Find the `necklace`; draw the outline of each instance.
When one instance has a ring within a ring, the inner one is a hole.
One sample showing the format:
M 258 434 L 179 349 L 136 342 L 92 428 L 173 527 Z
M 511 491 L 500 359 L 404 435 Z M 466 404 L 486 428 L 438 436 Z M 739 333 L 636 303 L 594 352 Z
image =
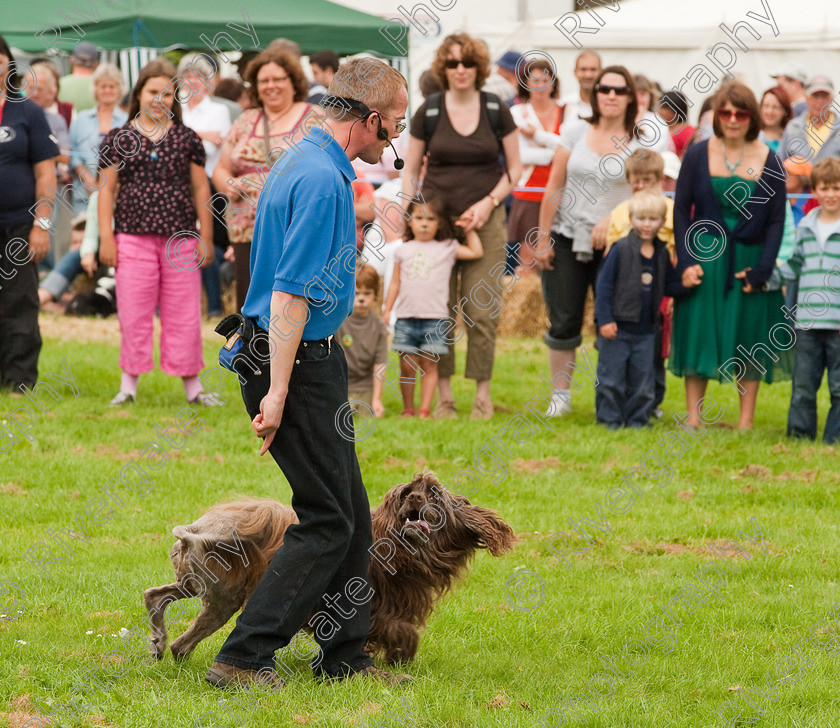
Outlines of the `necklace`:
M 266 120 L 271 124 L 275 123 L 279 120 L 285 117 L 292 109 L 294 105 L 294 101 L 293 104 L 274 117 L 270 117 L 267 110 L 264 111 Z
M 733 164 L 729 162 L 726 156 L 727 151 L 725 145 L 721 141 L 723 159 L 723 163 L 730 174 L 734 174 L 737 168 L 742 164 L 748 144 L 745 142 L 738 160 Z

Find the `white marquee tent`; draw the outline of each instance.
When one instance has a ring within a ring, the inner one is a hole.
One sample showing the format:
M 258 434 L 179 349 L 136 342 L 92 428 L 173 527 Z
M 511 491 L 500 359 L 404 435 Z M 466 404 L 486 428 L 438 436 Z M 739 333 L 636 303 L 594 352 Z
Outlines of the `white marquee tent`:
M 598 51 L 606 64 L 621 63 L 635 73 L 642 73 L 658 81 L 667 89 L 677 83 L 697 64 L 704 64 L 721 76 L 721 72 L 705 56 L 717 43 L 726 42 L 737 52 L 733 73 L 759 93 L 774 83 L 768 74 L 785 61 L 796 60 L 809 74 L 824 73 L 840 82 L 840 3 L 835 0 L 704 0 L 697 2 L 682 0 L 623 0 L 616 11 L 610 10 L 611 0 L 587 0 L 587 4 L 603 23 L 602 27 L 586 10 L 579 14 L 581 25 L 599 29 L 596 34 L 579 34 L 574 37 L 585 47 Z M 496 57 L 509 48 L 523 52 L 534 49 L 548 52 L 555 59 L 564 93 L 575 90 L 576 83 L 571 72 L 579 49 L 555 27 L 559 14 L 545 19 L 500 25 L 480 22 L 474 13 L 465 30 L 488 41 Z M 744 51 L 719 27 L 723 22 L 730 28 L 745 20 L 761 38 L 757 39 L 742 27 L 737 36 L 748 49 Z M 415 72 L 428 66 L 434 48 L 424 43 L 420 49 L 425 57 L 411 58 Z M 699 104 L 705 94 L 693 89 L 692 80 L 683 89 L 692 101 Z M 768 9 L 778 28 L 778 36 L 769 24 L 755 17 L 768 17 Z M 725 60 L 726 50 L 720 47 L 718 57 Z M 565 27 L 572 28 L 572 23 L 566 20 Z

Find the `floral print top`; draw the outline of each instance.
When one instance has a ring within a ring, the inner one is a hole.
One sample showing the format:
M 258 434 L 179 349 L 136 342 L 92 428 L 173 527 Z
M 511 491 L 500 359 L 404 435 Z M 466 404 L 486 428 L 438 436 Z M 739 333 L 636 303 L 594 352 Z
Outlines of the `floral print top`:
M 250 109 L 241 114 L 234 122 L 224 143 L 230 147 L 231 176 L 236 179 L 237 185 L 250 199 L 253 204 L 246 198 L 235 200 L 226 206 L 226 219 L 228 226 L 228 236 L 231 243 L 250 243 L 253 237 L 257 200 L 271 166 L 267 162 L 267 153 L 264 132 L 264 111 L 260 109 Z M 282 147 L 284 139 L 297 131 L 304 119 L 313 107 L 308 103 L 291 129 L 271 133 L 269 142 L 274 157 Z
M 138 235 L 161 235 L 169 237 L 177 232 L 196 232 L 196 211 L 192 199 L 191 176 L 191 163 L 204 167 L 206 154 L 200 138 L 193 130 L 175 121 L 164 137 L 156 143 L 146 137 L 128 122 L 122 126 L 111 130 L 105 137 L 100 148 L 99 168 L 117 165 L 119 186 L 114 211 L 114 232 Z

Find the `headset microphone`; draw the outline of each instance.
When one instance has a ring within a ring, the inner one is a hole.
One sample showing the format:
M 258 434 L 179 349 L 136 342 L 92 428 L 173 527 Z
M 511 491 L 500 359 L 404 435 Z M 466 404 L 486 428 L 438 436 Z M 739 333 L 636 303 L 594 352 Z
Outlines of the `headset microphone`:
M 377 134 L 379 139 L 387 141 L 393 152 L 396 158 L 393 163 L 395 169 L 399 171 L 404 168 L 405 162 L 400 158 L 398 153 L 390 139 L 387 130 L 382 127 L 381 120 L 378 119 L 379 127 Z
M 355 99 L 334 95 L 328 95 L 321 100 L 320 105 L 326 108 L 340 108 L 342 118 L 344 114 L 352 109 L 361 112 L 357 117 L 357 121 L 364 121 L 375 112 L 378 116 L 377 120 L 378 126 L 377 138 L 388 142 L 396 158 L 393 164 L 395 169 L 399 171 L 403 169 L 405 165 L 404 160 L 400 158 L 394 146 L 389 137 L 388 131 L 383 128 L 379 112 L 372 110 L 364 103 Z

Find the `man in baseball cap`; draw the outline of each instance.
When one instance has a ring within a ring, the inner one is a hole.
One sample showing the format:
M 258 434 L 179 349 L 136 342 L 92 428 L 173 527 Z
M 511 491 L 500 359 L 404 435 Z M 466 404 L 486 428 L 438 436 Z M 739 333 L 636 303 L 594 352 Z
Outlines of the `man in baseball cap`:
M 779 148 L 779 154 L 784 159 L 794 157 L 798 162 L 809 161 L 815 164 L 825 158 L 840 155 L 840 120 L 831 108 L 835 91 L 833 81 L 825 75 L 816 75 L 808 82 L 806 90 L 807 110 L 788 123 Z
M 509 50 L 496 61 L 497 70 L 488 79 L 485 84 L 483 90 L 498 95 L 507 105 L 512 105 L 515 101 L 518 91 L 519 83 L 516 74 L 517 66 L 522 58 L 521 54 L 513 50 Z
M 60 84 L 59 99 L 72 104 L 77 112 L 92 108 L 96 105 L 91 82 L 91 77 L 99 62 L 99 52 L 96 46 L 91 42 L 83 41 L 76 45 L 70 58 L 72 73 L 62 78 Z
M 807 110 L 807 104 L 805 96 L 805 87 L 808 83 L 809 78 L 807 72 L 799 65 L 793 62 L 789 62 L 780 67 L 774 72 L 770 74 L 789 97 L 793 110 L 793 115 L 797 116 Z

